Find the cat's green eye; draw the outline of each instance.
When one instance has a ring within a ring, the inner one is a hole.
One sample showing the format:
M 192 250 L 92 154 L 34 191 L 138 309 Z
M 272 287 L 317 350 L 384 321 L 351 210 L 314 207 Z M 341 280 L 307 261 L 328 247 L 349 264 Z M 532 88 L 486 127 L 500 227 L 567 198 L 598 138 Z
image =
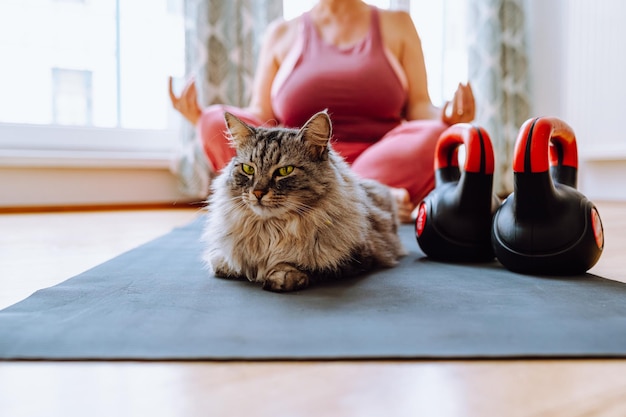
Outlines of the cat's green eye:
M 243 163 L 241 166 L 244 173 L 248 174 L 249 175 L 253 175 L 255 171 L 254 167 L 251 166 L 247 164 Z
M 286 176 L 293 172 L 295 166 L 289 165 L 276 169 L 276 174 L 279 176 Z

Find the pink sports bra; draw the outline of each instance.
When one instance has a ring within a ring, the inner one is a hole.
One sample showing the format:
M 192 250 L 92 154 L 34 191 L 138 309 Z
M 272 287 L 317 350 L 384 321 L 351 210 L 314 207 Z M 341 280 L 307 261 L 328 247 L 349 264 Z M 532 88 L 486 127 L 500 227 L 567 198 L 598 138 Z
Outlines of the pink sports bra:
M 322 40 L 308 12 L 301 17 L 302 29 L 299 44 L 294 47 L 281 66 L 272 87 L 272 102 L 274 113 L 281 124 L 290 127 L 299 127 L 317 112 L 327 108 L 333 122 L 333 133 L 336 144 L 347 143 L 369 145 L 377 141 L 389 131 L 401 123 L 407 98 L 407 92 L 387 57 L 381 37 L 378 8 L 372 6 L 370 30 L 364 39 L 346 50 Z

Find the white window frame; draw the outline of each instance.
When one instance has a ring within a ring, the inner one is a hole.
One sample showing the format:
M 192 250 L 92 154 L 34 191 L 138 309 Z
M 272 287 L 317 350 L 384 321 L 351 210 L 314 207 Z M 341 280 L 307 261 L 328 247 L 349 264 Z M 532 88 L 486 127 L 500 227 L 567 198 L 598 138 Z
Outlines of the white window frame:
M 138 129 L 115 127 L 75 126 L 55 124 L 33 124 L 0 122 L 0 168 L 11 167 L 35 168 L 40 167 L 87 167 L 91 166 L 99 168 L 160 167 L 169 169 L 171 161 L 179 147 L 180 127 L 183 118 L 170 108 L 166 117 L 175 123 L 169 123 L 170 129 Z M 27 91 L 24 93 L 37 97 L 33 91 Z M 164 83 L 161 87 L 165 93 L 168 84 Z
M 0 123 L 0 167 L 93 167 L 104 168 L 157 167 L 168 168 L 175 152 L 179 132 L 175 130 L 149 130 L 46 125 L 12 124 Z

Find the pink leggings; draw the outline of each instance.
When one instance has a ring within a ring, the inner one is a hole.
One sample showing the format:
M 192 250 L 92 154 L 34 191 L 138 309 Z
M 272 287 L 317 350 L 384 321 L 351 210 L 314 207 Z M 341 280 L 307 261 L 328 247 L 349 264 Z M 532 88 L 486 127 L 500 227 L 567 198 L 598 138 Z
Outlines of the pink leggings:
M 414 204 L 418 204 L 434 187 L 434 153 L 438 138 L 447 127 L 443 122 L 434 120 L 418 120 L 404 123 L 390 131 L 376 143 L 368 146 L 361 152 L 362 144 L 346 143 L 335 143 L 332 148 L 344 155 L 354 171 L 362 177 L 376 180 L 391 187 L 407 189 Z M 223 167 L 231 160 L 235 152 L 226 139 L 225 130 L 224 111 L 228 111 L 254 127 L 264 124 L 246 111 L 236 107 L 223 105 L 214 105 L 205 109 L 198 123 L 198 132 L 204 150 L 215 171 L 219 171 Z

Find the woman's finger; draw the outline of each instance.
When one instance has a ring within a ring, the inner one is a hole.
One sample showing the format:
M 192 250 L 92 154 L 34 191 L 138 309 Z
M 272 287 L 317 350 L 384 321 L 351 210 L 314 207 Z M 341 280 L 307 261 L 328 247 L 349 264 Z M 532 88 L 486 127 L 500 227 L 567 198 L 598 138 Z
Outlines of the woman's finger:
M 469 112 L 471 109 L 470 97 L 469 96 L 466 85 L 462 85 L 459 91 L 461 94 L 461 108 L 462 108 L 464 112 Z
M 193 88 L 195 88 L 195 79 L 194 77 L 190 77 L 186 82 L 184 88 L 183 86 L 183 91 L 186 92 Z
M 178 100 L 178 99 L 174 93 L 173 88 L 173 78 L 171 75 L 169 78 L 169 95 L 171 102 L 174 107 L 176 107 Z
M 463 86 L 460 82 L 454 96 L 456 114 L 460 116 L 464 114 L 465 110 L 464 101 L 464 91 Z
M 469 83 L 464 86 L 464 106 L 467 111 L 469 120 L 473 120 L 475 116 L 475 112 L 476 108 L 472 89 Z
M 450 113 L 450 101 L 446 101 L 443 106 L 442 112 L 442 116 L 441 118 L 443 122 L 450 125 L 452 121 L 451 119 L 452 115 Z
M 185 99 L 187 107 L 188 108 L 196 108 L 198 107 L 197 102 L 197 91 L 195 85 L 195 83 L 191 83 L 187 91 L 186 92 Z

